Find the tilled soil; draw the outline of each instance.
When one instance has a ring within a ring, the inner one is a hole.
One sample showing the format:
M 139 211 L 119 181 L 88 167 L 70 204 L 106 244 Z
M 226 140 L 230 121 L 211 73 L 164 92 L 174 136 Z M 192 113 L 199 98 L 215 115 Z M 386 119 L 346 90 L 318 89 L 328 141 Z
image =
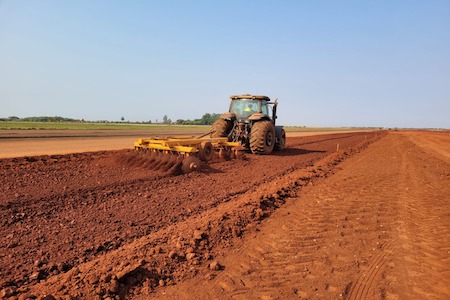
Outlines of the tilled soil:
M 385 135 L 381 132 L 373 132 L 290 138 L 285 151 L 268 156 L 247 155 L 243 158 L 213 163 L 197 172 L 176 176 L 169 172 L 150 170 L 136 164 L 139 160 L 130 160 L 127 153 L 115 151 L 6 159 L 0 160 L 1 184 L 0 207 L 2 211 L 1 258 L 0 297 L 36 297 L 50 294 L 57 298 L 71 299 L 75 298 L 122 299 L 154 295 L 164 286 L 177 285 L 190 278 L 202 278 L 208 282 L 231 267 L 218 260 L 250 234 L 259 230 L 258 225 L 289 199 L 298 195 L 302 186 L 311 185 L 314 179 L 332 174 L 340 161 L 361 151 L 369 144 Z M 343 290 L 338 286 L 332 286 L 332 291 L 348 294 L 351 290 L 351 285 Z

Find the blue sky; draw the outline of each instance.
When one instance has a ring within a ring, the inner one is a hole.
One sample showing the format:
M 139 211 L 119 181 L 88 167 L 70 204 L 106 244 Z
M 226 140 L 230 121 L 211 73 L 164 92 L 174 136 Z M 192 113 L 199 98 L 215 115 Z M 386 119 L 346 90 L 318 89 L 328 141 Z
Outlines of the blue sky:
M 230 95 L 243 93 L 260 94 L 279 99 L 279 122 L 288 125 L 329 126 L 434 127 L 450 128 L 450 1 L 266 1 L 87 1 L 43 1 L 0 0 L 0 117 L 59 116 L 91 120 L 120 120 L 121 116 L 130 121 L 160 120 L 167 114 L 172 120 L 200 118 L 204 113 L 221 113 L 228 109 Z

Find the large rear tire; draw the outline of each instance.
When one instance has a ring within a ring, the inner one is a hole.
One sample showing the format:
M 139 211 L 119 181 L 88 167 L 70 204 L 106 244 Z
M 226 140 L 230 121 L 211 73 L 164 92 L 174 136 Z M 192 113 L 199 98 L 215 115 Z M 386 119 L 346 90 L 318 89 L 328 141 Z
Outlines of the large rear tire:
M 230 129 L 231 127 L 231 122 L 228 121 L 223 119 L 217 119 L 212 125 L 211 132 L 212 130 L 211 136 L 212 138 L 227 137 Z
M 275 143 L 276 138 L 275 137 L 275 129 L 273 124 L 269 121 L 263 120 L 265 121 L 260 121 L 253 124 L 251 131 L 250 142 L 250 148 L 253 154 L 269 154 L 273 151 Z
M 274 150 L 277 151 L 281 151 L 285 149 L 286 139 L 286 134 L 284 129 L 282 129 L 281 132 L 280 136 L 277 143 L 275 143 Z

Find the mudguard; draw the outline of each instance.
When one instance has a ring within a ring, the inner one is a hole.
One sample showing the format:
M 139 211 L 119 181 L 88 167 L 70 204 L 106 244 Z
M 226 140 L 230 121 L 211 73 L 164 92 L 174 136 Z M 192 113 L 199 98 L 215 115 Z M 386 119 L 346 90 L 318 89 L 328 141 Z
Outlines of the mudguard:
M 252 122 L 256 121 L 265 120 L 270 120 L 270 118 L 266 115 L 262 113 L 254 113 L 248 117 L 249 122 L 250 121 L 254 121 Z
M 236 119 L 236 114 L 232 112 L 228 112 L 223 114 L 220 116 L 221 119 L 230 120 L 230 121 Z
M 282 129 L 285 127 L 283 126 L 275 126 L 275 128 L 276 138 L 279 139 L 281 135 Z

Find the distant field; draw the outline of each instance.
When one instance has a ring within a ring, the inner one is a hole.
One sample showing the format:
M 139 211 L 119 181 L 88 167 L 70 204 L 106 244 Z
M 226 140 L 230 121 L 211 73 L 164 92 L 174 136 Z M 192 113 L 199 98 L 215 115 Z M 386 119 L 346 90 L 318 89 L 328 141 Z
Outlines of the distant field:
M 119 123 L 85 123 L 63 122 L 0 122 L 0 129 L 6 130 L 11 129 L 18 130 L 31 130 L 35 129 L 40 130 L 157 130 L 161 129 L 188 130 L 206 128 L 210 126 L 204 125 L 174 125 L 152 124 Z
M 174 125 L 152 124 L 120 123 L 85 123 L 63 122 L 11 122 L 0 122 L 0 130 L 158 130 L 191 131 L 194 129 L 208 131 L 211 125 Z M 285 129 L 289 132 L 312 132 L 335 131 L 353 131 L 363 128 L 337 127 L 313 127 L 291 126 L 286 126 Z

